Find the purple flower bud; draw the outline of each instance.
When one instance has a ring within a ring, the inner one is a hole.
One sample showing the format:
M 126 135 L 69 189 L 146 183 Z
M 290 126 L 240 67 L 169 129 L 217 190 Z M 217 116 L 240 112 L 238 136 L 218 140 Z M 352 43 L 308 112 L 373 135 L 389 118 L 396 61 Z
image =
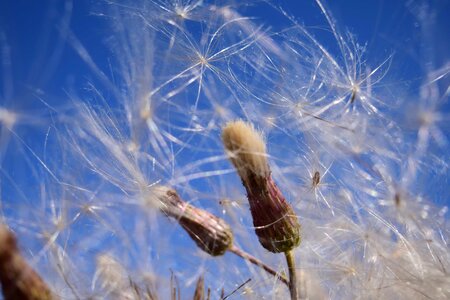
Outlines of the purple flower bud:
M 256 233 L 262 246 L 273 253 L 286 252 L 298 246 L 301 240 L 300 233 L 300 225 L 296 215 L 291 206 L 285 199 L 277 185 L 273 180 L 271 176 L 270 168 L 267 161 L 266 147 L 261 136 L 251 125 L 241 121 L 237 121 L 227 124 L 223 130 L 222 137 L 228 156 L 240 175 L 243 184 L 246 189 Z

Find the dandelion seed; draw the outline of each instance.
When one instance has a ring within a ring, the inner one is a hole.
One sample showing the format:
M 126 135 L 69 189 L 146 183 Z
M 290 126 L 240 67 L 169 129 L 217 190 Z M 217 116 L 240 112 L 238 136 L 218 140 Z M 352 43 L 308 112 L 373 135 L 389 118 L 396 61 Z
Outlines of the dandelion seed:
M 359 93 L 359 87 L 358 85 L 354 85 L 352 88 L 350 100 L 350 103 L 353 104 L 357 96 L 357 93 Z
M 316 171 L 314 174 L 314 175 L 312 179 L 312 184 L 313 188 L 317 187 L 319 184 L 321 179 L 320 174 L 320 172 Z
M 397 191 L 397 193 L 395 193 L 394 198 L 395 205 L 398 209 L 399 208 L 401 204 L 401 200 L 400 195 Z

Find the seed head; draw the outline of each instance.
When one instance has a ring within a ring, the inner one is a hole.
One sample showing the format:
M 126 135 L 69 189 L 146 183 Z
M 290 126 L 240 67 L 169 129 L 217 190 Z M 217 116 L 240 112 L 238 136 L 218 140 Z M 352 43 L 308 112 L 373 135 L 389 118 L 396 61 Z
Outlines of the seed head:
M 202 250 L 213 256 L 223 255 L 233 245 L 233 235 L 230 227 L 225 221 L 202 209 L 197 208 L 181 200 L 175 190 L 162 186 L 158 186 L 154 188 L 157 193 L 160 204 L 160 210 L 168 216 L 177 220 L 197 245 Z
M 316 171 L 313 176 L 312 180 L 312 184 L 313 188 L 317 187 L 320 183 L 321 177 L 320 173 L 317 171 Z
M 300 242 L 300 225 L 293 209 L 287 202 L 271 176 L 270 168 L 267 161 L 266 148 L 265 144 L 260 134 L 254 129 L 252 125 L 241 121 L 235 121 L 227 124 L 223 130 L 222 137 L 225 148 L 230 159 L 237 170 L 243 184 L 246 189 L 256 233 L 263 247 L 272 252 L 286 252 L 298 246 Z

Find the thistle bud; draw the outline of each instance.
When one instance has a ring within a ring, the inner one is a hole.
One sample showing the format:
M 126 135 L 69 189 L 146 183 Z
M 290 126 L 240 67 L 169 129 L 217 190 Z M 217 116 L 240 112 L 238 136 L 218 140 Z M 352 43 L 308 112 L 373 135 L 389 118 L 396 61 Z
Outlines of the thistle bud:
M 298 246 L 300 242 L 300 225 L 296 215 L 291 206 L 285 199 L 280 190 L 272 178 L 270 168 L 267 161 L 266 146 L 261 136 L 251 125 L 241 121 L 237 121 L 227 124 L 223 130 L 222 137 L 228 156 L 235 167 L 246 190 L 255 229 L 257 235 L 262 246 L 269 251 L 276 253 L 281 252 L 286 252 Z
M 227 223 L 223 220 L 204 210 L 195 207 L 181 200 L 175 190 L 162 186 L 156 186 L 153 191 L 157 194 L 157 197 L 160 202 L 160 210 L 168 216 L 176 219 L 198 246 L 204 251 L 213 256 L 218 256 L 223 254 L 232 247 L 233 241 L 233 235 L 231 229 Z
M 6 228 L 0 224 L 0 281 L 3 294 L 5 300 L 21 299 L 26 300 L 47 300 L 54 299 L 48 287 L 40 277 L 27 263 L 20 253 L 14 235 Z

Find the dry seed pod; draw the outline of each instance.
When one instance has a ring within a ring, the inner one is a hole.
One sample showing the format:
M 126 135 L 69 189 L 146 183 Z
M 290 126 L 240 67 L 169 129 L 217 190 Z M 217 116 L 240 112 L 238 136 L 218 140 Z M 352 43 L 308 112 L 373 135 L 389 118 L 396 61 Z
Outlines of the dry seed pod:
M 44 300 L 55 299 L 50 290 L 40 277 L 28 264 L 19 252 L 16 240 L 13 234 L 4 226 L 0 224 L 0 281 L 4 298 L 6 300 L 13 300 L 17 299 L 26 300 Z
M 176 219 L 180 225 L 184 228 L 197 245 L 202 250 L 213 256 L 223 255 L 226 251 L 230 249 L 233 243 L 233 235 L 231 229 L 227 223 L 223 220 L 204 210 L 194 207 L 180 199 L 175 190 L 162 186 L 152 188 L 160 202 L 160 210 L 168 216 Z
M 270 168 L 267 161 L 266 148 L 265 144 L 260 134 L 251 125 L 241 121 L 235 121 L 227 124 L 223 130 L 222 135 L 223 142 L 229 157 L 236 169 L 246 190 L 255 229 L 255 231 L 263 247 L 272 252 L 276 253 L 289 251 L 299 245 L 300 241 L 300 225 L 291 205 L 287 202 L 271 176 Z

